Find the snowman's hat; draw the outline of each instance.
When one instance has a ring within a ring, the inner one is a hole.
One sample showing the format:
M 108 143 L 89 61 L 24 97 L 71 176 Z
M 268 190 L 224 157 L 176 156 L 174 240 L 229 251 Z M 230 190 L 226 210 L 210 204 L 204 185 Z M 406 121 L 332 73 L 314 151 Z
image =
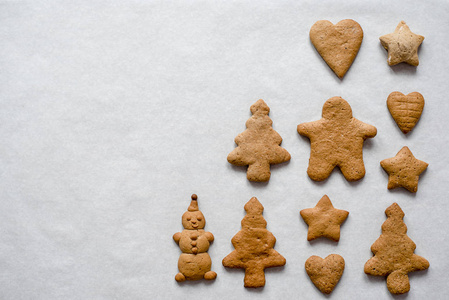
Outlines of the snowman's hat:
M 198 205 L 197 198 L 198 198 L 196 194 L 192 194 L 191 198 L 192 200 L 189 207 L 188 206 L 188 211 L 198 211 Z

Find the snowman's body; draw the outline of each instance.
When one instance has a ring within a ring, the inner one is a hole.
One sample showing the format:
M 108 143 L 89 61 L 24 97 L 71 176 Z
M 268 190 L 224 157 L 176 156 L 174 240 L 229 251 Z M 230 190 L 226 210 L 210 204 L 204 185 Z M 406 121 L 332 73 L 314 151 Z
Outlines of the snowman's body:
M 211 258 L 207 252 L 211 243 L 214 239 L 213 234 L 204 230 L 205 220 L 201 212 L 197 210 L 196 195 L 195 196 L 195 200 L 192 195 L 192 203 L 187 212 L 185 212 L 182 218 L 182 223 L 185 229 L 181 232 L 174 234 L 173 238 L 178 243 L 180 248 L 183 253 L 180 256 L 178 262 L 178 268 L 180 272 L 176 275 L 175 279 L 178 281 L 191 280 L 196 280 L 204 278 L 209 280 L 216 278 L 216 273 L 211 270 Z
M 202 229 L 196 230 L 188 230 L 186 229 L 181 232 L 181 236 L 179 242 L 179 247 L 183 253 L 192 253 L 194 254 L 207 252 L 210 244 L 209 240 L 212 234 L 208 232 L 206 232 Z

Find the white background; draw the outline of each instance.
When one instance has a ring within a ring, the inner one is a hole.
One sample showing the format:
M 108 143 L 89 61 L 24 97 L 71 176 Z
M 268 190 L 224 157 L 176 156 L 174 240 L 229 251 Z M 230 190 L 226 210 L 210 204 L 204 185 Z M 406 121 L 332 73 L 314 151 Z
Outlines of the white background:
M 449 293 L 448 224 L 448 135 L 449 3 L 443 0 L 405 1 L 142 1 L 0 1 L 0 299 L 229 299 L 326 299 L 310 282 L 303 265 L 310 255 L 341 254 L 346 260 L 346 270 L 331 299 L 445 299 Z M 350 103 L 355 117 L 378 128 L 378 135 L 364 144 L 366 177 L 355 183 L 348 183 L 337 169 L 326 182 L 313 182 L 306 174 L 311 143 L 296 132 L 297 124 L 320 119 L 323 102 L 333 96 L 341 96 Z M 370 245 L 380 236 L 385 209 L 395 201 L 403 208 L 409 236 L 418 245 L 415 253 L 429 259 L 430 269 L 410 275 L 411 292 L 407 295 L 392 297 L 386 287 L 385 279 L 364 275 L 363 265 L 371 256 Z M 231 239 L 240 229 L 244 204 L 254 195 L 264 206 L 268 228 L 278 240 L 275 249 L 287 259 L 286 267 L 266 270 L 266 287 L 257 290 L 243 288 L 243 270 L 225 270 L 220 261 L 233 250 Z M 250 105 L 261 98 L 270 106 L 274 129 L 285 139 L 281 145 L 291 153 L 292 161 L 272 167 L 270 183 L 251 183 L 246 178 L 246 168 L 230 166 L 225 157 L 235 148 L 234 137 L 244 130 Z M 199 205 L 207 220 L 206 230 L 216 235 L 209 251 L 218 278 L 213 282 L 176 283 L 177 261 L 181 252 L 171 236 L 182 229 L 180 218 L 189 205 L 191 193 L 199 194 Z M 357 58 L 343 80 L 338 80 L 309 42 L 309 29 L 317 20 L 326 19 L 334 23 L 347 18 L 355 19 L 364 29 L 364 39 Z M 342 227 L 339 244 L 323 239 L 307 242 L 307 228 L 298 211 L 313 206 L 326 193 L 336 207 L 351 212 Z M 404 146 L 408 146 L 416 157 L 430 164 L 419 180 L 419 191 L 415 195 L 403 189 L 387 190 L 387 174 L 380 168 L 380 160 L 394 156 Z M 419 51 L 420 64 L 417 68 L 403 64 L 390 68 L 378 36 L 393 32 L 399 22 L 404 19 L 413 31 L 426 37 Z M 426 102 L 422 118 L 412 132 L 403 136 L 385 107 L 388 94 L 394 91 L 423 93 Z

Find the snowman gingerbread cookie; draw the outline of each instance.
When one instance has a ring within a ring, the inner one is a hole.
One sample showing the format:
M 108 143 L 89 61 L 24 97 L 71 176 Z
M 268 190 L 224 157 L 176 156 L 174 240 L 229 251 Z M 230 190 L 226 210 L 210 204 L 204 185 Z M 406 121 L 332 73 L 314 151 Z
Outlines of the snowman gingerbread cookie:
M 216 278 L 217 274 L 211 270 L 211 258 L 207 252 L 211 243 L 214 239 L 213 234 L 204 230 L 205 224 L 205 219 L 201 211 L 198 210 L 197 195 L 193 194 L 191 197 L 192 201 L 186 212 L 182 215 L 182 224 L 184 228 L 183 232 L 178 232 L 173 235 L 173 238 L 180 248 L 182 252 L 178 261 L 178 268 L 180 272 L 175 277 L 176 281 L 181 282 L 187 280 L 198 280 L 203 278 L 207 280 L 212 280 Z

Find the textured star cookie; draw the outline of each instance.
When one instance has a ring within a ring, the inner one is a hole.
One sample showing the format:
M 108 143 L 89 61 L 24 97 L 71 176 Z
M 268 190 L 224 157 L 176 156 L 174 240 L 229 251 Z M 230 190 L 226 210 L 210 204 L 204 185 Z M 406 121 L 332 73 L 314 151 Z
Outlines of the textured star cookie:
M 404 146 L 397 154 L 395 157 L 386 159 L 381 161 L 380 163 L 383 169 L 387 172 L 389 176 L 388 185 L 388 189 L 393 189 L 397 187 L 403 187 L 412 192 L 417 192 L 418 186 L 419 175 L 428 167 L 428 163 L 422 161 L 415 158 L 412 153 L 408 147 Z
M 309 138 L 311 143 L 311 152 L 309 162 L 309 166 L 307 172 L 310 178 L 316 181 L 321 181 L 329 177 L 333 169 L 338 166 L 346 179 L 349 181 L 355 181 L 364 177 L 365 173 L 365 169 L 363 161 L 363 143 L 365 139 L 374 137 L 377 133 L 377 129 L 373 126 L 362 122 L 353 117 L 350 105 L 342 97 L 334 97 L 327 100 L 324 105 L 322 111 L 322 119 L 317 121 L 299 124 L 297 128 L 298 133 Z
M 380 37 L 381 44 L 388 52 L 388 64 L 392 66 L 397 64 L 403 62 L 407 63 L 413 66 L 419 66 L 418 49 L 425 37 L 416 34 L 411 31 L 404 21 L 401 21 L 396 28 L 394 32 Z
M 320 55 L 332 70 L 339 78 L 343 78 L 346 73 L 352 64 L 360 48 L 363 38 L 363 31 L 360 25 L 356 21 L 349 19 L 341 21 L 334 25 L 330 21 L 324 20 L 317 21 L 311 28 L 309 35 L 312 43 Z
M 338 242 L 340 238 L 340 226 L 345 220 L 348 216 L 349 212 L 344 210 L 341 210 L 334 208 L 328 196 L 324 195 L 317 204 L 314 208 L 310 208 L 301 210 L 300 213 L 301 216 L 309 227 L 307 239 L 310 241 L 320 237 L 326 237 L 330 239 Z
M 391 93 L 388 97 L 387 102 L 387 106 L 393 118 L 398 126 L 405 135 L 412 130 L 415 126 L 419 120 L 423 110 L 424 106 L 424 99 L 422 95 L 417 92 L 410 93 L 406 95 L 400 92 L 395 91 Z
M 343 257 L 337 254 L 332 254 L 323 259 L 318 256 L 313 256 L 309 257 L 305 263 L 305 267 L 306 271 L 314 285 L 323 293 L 330 294 L 333 290 L 339 281 L 342 275 L 344 270 L 345 264 Z

